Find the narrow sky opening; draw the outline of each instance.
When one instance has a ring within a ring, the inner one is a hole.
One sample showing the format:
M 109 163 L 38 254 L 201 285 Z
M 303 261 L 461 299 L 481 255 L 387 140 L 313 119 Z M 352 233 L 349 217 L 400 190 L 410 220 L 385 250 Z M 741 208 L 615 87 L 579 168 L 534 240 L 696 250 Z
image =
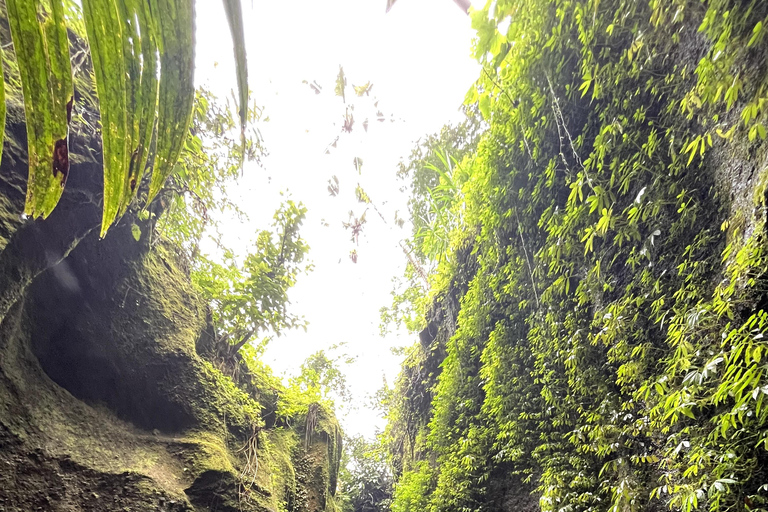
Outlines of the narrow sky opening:
M 230 220 L 223 226 L 227 243 L 243 250 L 259 230 L 269 224 L 273 212 L 286 195 L 305 204 L 309 211 L 301 234 L 308 242 L 315 271 L 302 278 L 290 294 L 292 310 L 309 320 L 308 331 L 294 331 L 272 341 L 263 357 L 278 375 L 294 375 L 308 356 L 320 349 L 354 357 L 354 363 L 342 365 L 357 409 L 340 411 L 347 433 L 371 435 L 384 424 L 376 413 L 364 407 L 368 396 L 396 377 L 401 359 L 390 349 L 412 344 L 416 338 L 402 332 L 379 336 L 379 309 L 391 303 L 392 278 L 402 274 L 406 261 L 398 242 L 408 236 L 410 227 L 398 228 L 394 222 L 395 212 L 407 219 L 407 197 L 400 189 L 407 185 L 396 178 L 398 162 L 407 158 L 418 139 L 462 118 L 460 108 L 466 92 L 479 74 L 479 65 L 470 57 L 473 34 L 469 18 L 450 0 L 401 0 L 385 15 L 385 0 L 343 0 L 332 2 L 297 0 L 290 3 L 271 1 L 243 2 L 251 96 L 264 111 L 258 126 L 269 154 L 261 166 L 247 166 L 240 182 L 229 192 L 251 219 L 246 225 Z M 233 97 L 235 74 L 227 23 L 219 2 L 197 2 L 197 82 L 221 98 Z M 352 85 L 374 84 L 367 98 L 355 98 L 355 124 L 350 134 L 341 129 L 350 103 L 332 93 L 340 65 L 348 78 L 347 95 L 353 94 Z M 359 185 L 367 192 L 383 218 L 370 209 L 358 245 L 351 241 L 350 232 L 342 226 L 350 211 L 359 216 L 367 208 L 355 200 L 354 189 Z M 326 187 L 334 175 L 339 179 L 339 195 L 331 198 Z M 357 264 L 350 259 L 350 250 L 358 251 Z M 320 95 L 309 85 L 314 82 L 321 87 Z M 377 120 L 377 110 L 385 116 L 383 123 Z M 363 161 L 359 170 L 355 164 L 355 157 Z M 367 117 L 367 130 L 361 125 Z

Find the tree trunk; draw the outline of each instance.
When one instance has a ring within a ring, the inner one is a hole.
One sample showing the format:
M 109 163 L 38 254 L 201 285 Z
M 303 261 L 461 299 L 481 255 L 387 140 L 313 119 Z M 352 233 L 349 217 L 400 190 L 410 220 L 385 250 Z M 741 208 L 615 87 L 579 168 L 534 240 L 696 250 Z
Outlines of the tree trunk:
M 255 333 L 257 329 L 252 329 L 244 334 L 236 344 L 229 346 L 229 352 L 230 356 L 234 357 L 239 351 L 250 339 Z

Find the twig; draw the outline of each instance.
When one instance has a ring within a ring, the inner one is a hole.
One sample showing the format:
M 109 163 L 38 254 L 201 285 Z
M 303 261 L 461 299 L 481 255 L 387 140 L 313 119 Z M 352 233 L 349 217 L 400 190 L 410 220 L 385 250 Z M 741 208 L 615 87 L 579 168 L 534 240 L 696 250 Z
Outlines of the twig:
M 412 255 L 405 247 L 402 240 L 400 240 L 399 244 L 406 257 L 417 272 L 424 282 L 427 288 L 429 288 L 429 282 L 427 274 L 423 267 Z M 369 202 L 368 203 L 378 215 L 387 227 L 391 230 L 394 229 L 389 224 L 384 216 L 378 208 L 376 204 L 370 196 L 368 195 Z
M 520 237 L 523 250 L 526 259 L 526 263 L 528 267 L 530 279 L 531 279 L 534 296 L 536 300 L 537 308 L 540 308 L 539 298 L 538 296 L 536 283 L 534 278 L 532 265 L 528 254 L 519 218 L 516 207 L 515 206 L 514 211 L 517 222 L 518 232 Z
M 429 288 L 429 282 L 427 274 L 423 267 L 413 257 L 410 250 L 408 251 L 401 240 L 399 244 L 403 252 L 411 264 L 417 272 L 424 282 L 427 288 Z
M 566 166 L 566 170 L 568 170 L 568 164 L 562 150 L 563 142 L 563 137 L 562 132 L 565 132 L 569 144 L 575 160 L 585 175 L 587 183 L 592 192 L 596 194 L 595 190 L 592 185 L 590 176 L 577 152 L 571 135 L 568 129 L 561 109 L 551 81 L 548 74 L 546 77 L 553 100 L 552 109 L 554 114 L 560 140 L 560 156 Z
M 483 70 L 489 79 L 507 98 L 512 106 L 516 106 L 516 103 L 509 94 L 507 90 L 499 84 L 485 67 L 483 67 Z M 521 126 L 521 133 L 528 155 L 532 162 L 535 162 L 527 137 L 525 133 L 524 127 Z

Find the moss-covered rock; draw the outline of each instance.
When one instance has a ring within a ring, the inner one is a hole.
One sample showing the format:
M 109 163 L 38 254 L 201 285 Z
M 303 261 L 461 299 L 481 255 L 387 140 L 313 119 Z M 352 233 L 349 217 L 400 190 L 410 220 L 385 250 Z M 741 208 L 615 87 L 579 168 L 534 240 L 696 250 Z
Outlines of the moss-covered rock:
M 90 235 L 60 263 L 40 273 L 14 303 L 0 325 L 0 459 L 17 473 L 0 486 L 0 503 L 7 510 L 27 510 L 42 499 L 47 510 L 70 510 L 71 505 L 87 510 L 150 510 L 324 510 L 334 490 L 339 456 L 339 430 L 334 418 L 325 411 L 306 451 L 301 442 L 304 426 L 298 418 L 295 429 L 286 426 L 263 429 L 261 405 L 195 352 L 195 341 L 204 327 L 205 307 L 178 266 L 173 249 L 160 243 L 151 249 L 133 239 L 128 228 L 118 226 L 103 242 Z M 112 486 L 120 487 L 122 494 L 107 491 Z M 297 494 L 311 496 L 309 500 L 296 499 Z
M 239 385 L 220 371 L 218 361 L 205 359 L 196 352 L 206 325 L 207 307 L 195 291 L 173 246 L 150 238 L 151 226 L 142 224 L 143 237 L 137 242 L 132 235 L 132 224 L 141 222 L 130 213 L 101 241 L 96 229 L 100 221 L 100 166 L 89 159 L 74 159 L 68 185 L 58 207 L 48 219 L 33 221 L 22 216 L 26 167 L 23 151 L 23 125 L 10 125 L 0 176 L 0 468 L 0 512 L 39 510 L 284 511 L 324 510 L 332 507 L 340 452 L 338 424 L 326 411 L 308 449 L 303 446 L 305 417 L 275 424 L 274 413 L 281 389 L 277 380 L 250 374 L 251 385 Z M 268 428 L 262 418 L 262 410 L 272 413 Z M 297 499 L 298 494 L 319 497 L 313 501 Z

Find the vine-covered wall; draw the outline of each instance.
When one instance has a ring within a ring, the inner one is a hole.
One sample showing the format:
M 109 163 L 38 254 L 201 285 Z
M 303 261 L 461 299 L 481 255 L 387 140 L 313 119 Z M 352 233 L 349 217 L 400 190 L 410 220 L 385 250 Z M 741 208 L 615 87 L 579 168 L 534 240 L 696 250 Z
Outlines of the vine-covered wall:
M 459 191 L 450 209 L 462 220 L 451 236 L 451 253 L 432 278 L 435 335 L 423 336 L 402 369 L 388 430 L 394 468 L 399 472 L 393 511 L 545 510 L 550 511 L 713 510 L 765 510 L 768 506 L 768 433 L 766 343 L 766 145 L 768 3 L 757 1 L 707 0 L 499 0 L 471 14 L 478 36 L 474 52 L 484 68 L 466 103 L 479 111 L 488 126 L 474 153 L 464 158 L 453 177 Z

